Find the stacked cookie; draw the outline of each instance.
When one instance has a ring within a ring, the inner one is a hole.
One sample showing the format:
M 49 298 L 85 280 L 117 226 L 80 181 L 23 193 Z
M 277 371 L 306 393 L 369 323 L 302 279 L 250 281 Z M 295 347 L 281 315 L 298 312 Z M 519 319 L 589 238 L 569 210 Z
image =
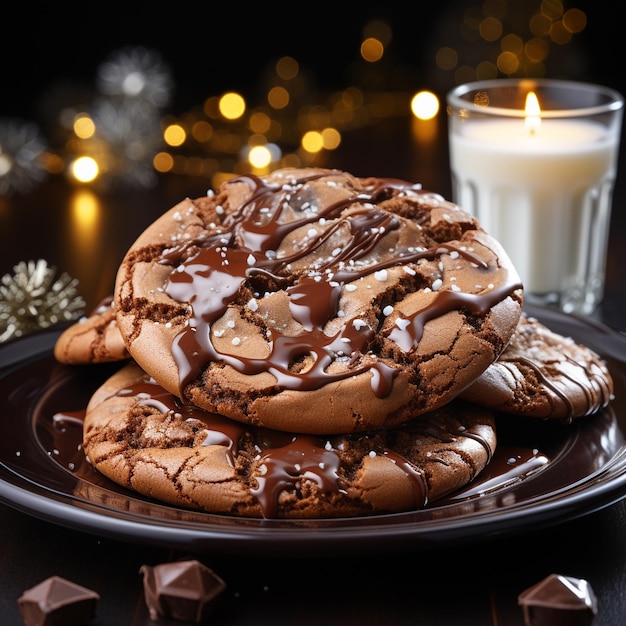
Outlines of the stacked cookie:
M 205 197 L 181 202 L 150 225 L 127 252 L 119 268 L 112 301 L 59 337 L 55 352 L 61 362 L 129 361 L 92 396 L 85 418 L 84 449 L 93 466 L 119 484 L 174 505 L 246 517 L 314 518 L 362 515 L 418 508 L 471 482 L 490 461 L 496 446 L 495 410 L 527 411 L 528 402 L 513 390 L 516 384 L 530 394 L 530 371 L 536 384 L 543 383 L 544 400 L 532 403 L 536 415 L 570 420 L 607 404 L 613 391 L 610 375 L 597 356 L 581 346 L 577 373 L 568 356 L 551 370 L 577 385 L 584 397 L 571 398 L 559 382 L 550 383 L 531 362 L 527 327 L 539 324 L 522 315 L 522 284 L 504 249 L 465 210 L 416 185 L 393 179 L 359 178 L 337 170 L 284 168 L 264 177 L 246 175 L 232 179 Z M 519 402 L 485 399 L 501 379 Z

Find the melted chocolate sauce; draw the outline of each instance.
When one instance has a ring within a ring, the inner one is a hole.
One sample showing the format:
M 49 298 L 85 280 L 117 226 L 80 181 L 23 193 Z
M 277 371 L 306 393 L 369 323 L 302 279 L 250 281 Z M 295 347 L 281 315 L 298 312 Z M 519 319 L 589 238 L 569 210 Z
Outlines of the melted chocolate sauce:
M 372 388 L 377 397 L 385 397 L 390 393 L 397 370 L 377 360 L 370 350 L 376 331 L 363 324 L 346 323 L 335 335 L 327 335 L 323 330 L 327 322 L 339 316 L 339 300 L 344 284 L 389 267 L 403 265 L 454 251 L 468 259 L 487 275 L 496 270 L 472 252 L 446 244 L 437 244 L 432 250 L 398 246 L 386 260 L 377 261 L 366 257 L 388 232 L 401 228 L 401 218 L 377 207 L 380 202 L 399 196 L 433 195 L 417 186 L 391 179 L 373 179 L 367 192 L 355 192 L 341 201 L 323 207 L 314 205 L 316 198 L 309 191 L 306 182 L 325 176 L 318 174 L 280 186 L 271 186 L 252 174 L 236 178 L 235 182 L 248 184 L 252 191 L 250 199 L 223 221 L 224 231 L 201 240 L 186 240 L 163 252 L 161 262 L 175 266 L 164 289 L 170 297 L 191 306 L 190 324 L 175 338 L 172 349 L 179 371 L 179 395 L 209 362 L 222 362 L 247 375 L 269 371 L 276 377 L 277 385 L 287 389 L 310 390 L 368 371 L 372 372 Z M 288 294 L 290 310 L 303 329 L 297 337 L 284 335 L 272 328 L 269 355 L 261 360 L 219 352 L 211 340 L 211 327 L 241 295 L 241 284 L 248 283 L 252 290 L 255 274 L 269 277 Z M 479 295 L 445 291 L 439 292 L 429 305 L 386 333 L 404 352 L 417 348 L 426 322 L 457 308 L 481 315 L 522 286 L 516 281 Z M 338 230 L 350 234 L 345 245 L 328 258 L 321 253 L 317 263 L 306 271 L 292 272 L 291 264 L 315 252 Z M 291 254 L 277 259 L 276 252 L 287 235 L 302 226 L 317 223 L 316 230 L 305 240 L 300 241 Z M 330 373 L 327 367 L 336 359 L 345 357 L 349 366 L 342 371 Z M 304 357 L 314 364 L 304 372 L 290 367 Z
M 198 421 L 197 430 L 206 436 L 201 445 L 221 445 L 227 447 L 232 466 L 236 466 L 235 457 L 242 448 L 244 433 L 251 433 L 258 452 L 258 460 L 263 475 L 255 477 L 249 492 L 258 500 L 265 518 L 270 519 L 276 517 L 278 497 L 283 490 L 296 490 L 302 479 L 312 480 L 324 492 L 342 492 L 341 469 L 341 448 L 346 436 L 336 436 L 328 437 L 287 433 L 263 428 L 247 427 L 235 421 L 184 403 L 151 380 L 136 383 L 120 391 L 117 395 L 137 397 L 139 403 L 152 407 L 164 414 L 172 413 L 184 420 Z M 492 491 L 534 472 L 547 462 L 547 457 L 539 452 L 521 447 L 499 449 L 492 460 L 489 444 L 478 435 L 462 429 L 452 431 L 442 427 L 437 420 L 424 416 L 403 426 L 403 430 L 448 443 L 460 437 L 470 437 L 482 444 L 489 455 L 489 465 L 480 475 L 480 482 L 474 482 L 447 499 L 459 500 Z M 94 470 L 86 460 L 82 451 L 82 430 L 84 411 L 55 413 L 52 420 L 52 438 L 55 460 L 82 478 L 89 479 Z M 428 505 L 427 488 L 423 472 L 395 450 L 386 449 L 379 452 L 405 472 L 413 489 L 415 510 Z M 371 433 L 364 432 L 347 436 L 355 440 L 371 437 Z
M 607 405 L 611 398 L 611 391 L 604 376 L 594 374 L 593 368 L 587 367 L 569 357 L 567 359 L 575 368 L 579 368 L 583 382 L 573 375 L 569 375 L 560 367 L 559 374 L 581 390 L 586 398 L 587 406 L 586 411 L 581 411 L 576 408 L 566 390 L 561 388 L 555 383 L 556 378 L 545 373 L 543 365 L 531 358 L 518 355 L 509 359 L 504 356 L 499 357 L 501 362 L 510 362 L 519 361 L 531 369 L 544 387 L 554 395 L 546 394 L 553 410 L 556 404 L 555 398 L 559 398 L 567 408 L 568 413 L 563 421 L 570 424 L 576 411 L 579 416 L 592 414 L 597 408 L 598 404 Z M 593 395 L 587 381 L 589 377 L 597 389 L 601 399 L 600 403 Z M 601 364 L 598 363 L 598 371 Z

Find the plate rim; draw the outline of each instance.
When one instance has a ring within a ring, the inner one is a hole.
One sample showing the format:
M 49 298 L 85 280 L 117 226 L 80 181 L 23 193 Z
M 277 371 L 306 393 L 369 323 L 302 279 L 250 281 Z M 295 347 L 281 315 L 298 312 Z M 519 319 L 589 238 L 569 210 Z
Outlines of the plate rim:
M 612 505 L 626 496 L 626 444 L 625 442 L 608 462 L 576 485 L 507 507 L 473 511 L 468 515 L 444 517 L 439 519 L 412 521 L 410 512 L 371 516 L 364 524 L 362 518 L 323 521 L 318 520 L 309 528 L 304 521 L 242 520 L 226 516 L 215 516 L 226 523 L 194 522 L 152 517 L 113 509 L 103 504 L 58 491 L 24 477 L 0 460 L 0 502 L 29 515 L 69 528 L 122 540 L 204 551 L 235 553 L 246 551 L 253 542 L 256 549 L 273 553 L 317 553 L 321 545 L 345 552 L 362 549 L 365 543 L 371 551 L 373 538 L 377 548 L 388 550 L 425 550 L 443 543 L 450 545 L 478 537 L 485 539 L 553 525 L 578 518 Z M 48 357 L 61 330 L 57 325 L 0 345 L 0 379 L 38 359 Z M 594 319 L 574 316 L 545 307 L 525 306 L 527 313 L 540 319 L 558 320 L 567 326 L 592 328 L 612 345 L 614 339 L 626 347 L 626 336 Z M 626 366 L 626 355 L 615 350 L 610 356 Z M 186 512 L 168 504 L 154 503 L 155 508 Z M 604 358 L 603 351 L 592 345 Z

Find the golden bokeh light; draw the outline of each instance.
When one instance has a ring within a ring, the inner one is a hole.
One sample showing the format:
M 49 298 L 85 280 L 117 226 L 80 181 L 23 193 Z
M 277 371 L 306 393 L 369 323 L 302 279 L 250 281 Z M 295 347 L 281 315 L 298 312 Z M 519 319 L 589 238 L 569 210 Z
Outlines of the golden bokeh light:
M 250 116 L 249 121 L 249 127 L 252 132 L 259 134 L 264 134 L 268 133 L 272 125 L 272 121 L 270 117 L 266 113 L 261 111 L 257 111 Z
M 361 57 L 366 61 L 372 63 L 379 61 L 383 57 L 384 51 L 384 47 L 381 41 L 373 37 L 368 37 L 362 42 L 360 51 L 361 53 Z
M 91 157 L 83 156 L 78 158 L 72 163 L 70 171 L 74 179 L 83 183 L 91 182 L 97 178 L 99 174 L 99 167 L 97 162 Z
M 533 63 L 540 63 L 546 60 L 549 53 L 549 47 L 545 39 L 534 37 L 525 44 L 524 53 L 529 60 Z
M 248 161 L 255 169 L 264 169 L 268 167 L 272 161 L 272 154 L 266 145 L 258 145 L 250 148 L 248 155 Z
M 519 66 L 519 60 L 517 56 L 513 53 L 508 51 L 503 51 L 498 57 L 497 62 L 497 66 L 498 70 L 504 74 L 508 75 L 512 75 L 518 70 Z
M 280 86 L 273 86 L 269 91 L 267 96 L 267 100 L 270 106 L 275 109 L 282 109 L 286 108 L 289 104 L 290 99 L 290 95 L 288 91 L 284 87 Z
M 439 100 L 435 94 L 429 91 L 420 91 L 414 95 L 411 101 L 411 110 L 414 116 L 419 119 L 425 120 L 434 118 L 439 111 L 440 105 Z
M 89 115 L 83 113 L 77 116 L 74 121 L 73 126 L 73 130 L 76 136 L 82 139 L 87 139 L 91 137 L 95 134 L 96 127 L 93 121 Z
M 303 136 L 301 140 L 301 145 L 303 149 L 307 152 L 312 153 L 317 153 L 321 151 L 324 147 L 324 142 L 323 135 L 318 131 L 307 131 Z
M 297 77 L 299 70 L 299 64 L 295 59 L 289 56 L 284 56 L 279 59 L 276 64 L 275 69 L 277 76 L 284 80 L 289 81 Z
M 196 120 L 192 125 L 191 130 L 191 134 L 193 138 L 197 141 L 201 143 L 205 143 L 209 141 L 213 134 L 213 127 L 208 121 L 204 120 Z
M 323 130 L 321 134 L 324 149 L 329 150 L 334 150 L 338 148 L 341 142 L 341 134 L 337 129 L 329 127 Z
M 157 172 L 165 173 L 172 171 L 174 165 L 174 161 L 173 157 L 169 153 L 163 152 L 159 152 L 154 156 L 153 161 L 153 166 Z
M 457 66 L 458 62 L 458 55 L 457 51 L 453 48 L 449 46 L 444 46 L 437 51 L 435 60 L 438 67 L 443 70 L 452 70 Z
M 163 133 L 163 137 L 165 142 L 169 145 L 174 147 L 182 145 L 185 141 L 187 137 L 187 134 L 184 128 L 179 124 L 174 123 L 168 125 L 165 129 Z
M 500 20 L 493 17 L 488 17 L 481 21 L 479 30 L 481 37 L 487 41 L 497 41 L 502 36 L 503 26 Z
M 76 182 L 96 181 L 103 189 L 112 177 L 126 175 L 135 159 L 160 174 L 200 176 L 216 181 L 251 171 L 259 172 L 276 167 L 319 165 L 327 158 L 322 152 L 336 150 L 350 132 L 386 117 L 407 116 L 409 109 L 416 143 L 427 146 L 438 127 L 441 104 L 438 97 L 451 82 L 457 84 L 502 77 L 540 77 L 552 72 L 559 75 L 558 65 L 566 57 L 576 60 L 580 55 L 567 56 L 561 49 L 587 28 L 587 15 L 578 8 L 564 8 L 564 0 L 534 0 L 531 4 L 510 0 L 479 0 L 458 5 L 454 21 L 441 26 L 450 37 L 432 38 L 428 72 L 413 72 L 410 76 L 426 84 L 420 93 L 409 92 L 411 78 L 392 88 L 383 82 L 389 69 L 401 71 L 394 63 L 379 63 L 391 49 L 392 29 L 388 23 L 377 18 L 367 21 L 356 44 L 349 70 L 357 80 L 338 90 L 314 90 L 311 72 L 304 72 L 297 59 L 287 55 L 270 61 L 257 94 L 260 99 L 250 105 L 237 91 L 208 95 L 184 114 L 162 114 L 155 133 L 152 128 L 133 153 L 110 130 L 120 126 L 101 111 L 86 113 L 83 104 L 63 108 L 57 113 L 67 137 L 63 146 L 53 147 L 38 158 L 46 173 L 65 173 Z M 5 157 L 0 163 L 0 174 L 12 165 Z
M 453 72 L 455 84 L 503 76 L 534 77 L 544 77 L 550 70 L 549 64 L 552 58 L 558 59 L 558 55 L 550 57 L 554 45 L 561 47 L 571 42 L 574 36 L 582 32 L 587 27 L 587 16 L 583 10 L 573 7 L 565 10 L 563 0 L 541 0 L 537 3 L 517 3 L 512 0 L 484 0 L 482 4 L 470 6 L 463 11 L 460 32 L 463 41 L 442 46 L 435 51 L 435 62 L 438 69 Z M 458 66 L 458 60 L 461 56 L 467 59 L 464 65 Z M 472 48 L 468 54 L 463 54 L 463 47 Z M 494 44 L 499 46 L 499 51 L 494 48 Z
M 236 92 L 228 92 L 223 94 L 219 100 L 219 111 L 224 118 L 228 120 L 236 120 L 240 118 L 244 115 L 246 108 L 245 98 Z
M 587 18 L 585 14 L 581 9 L 573 8 L 566 11 L 563 16 L 562 21 L 565 28 L 569 31 L 574 34 L 582 32 L 586 28 L 587 22 Z

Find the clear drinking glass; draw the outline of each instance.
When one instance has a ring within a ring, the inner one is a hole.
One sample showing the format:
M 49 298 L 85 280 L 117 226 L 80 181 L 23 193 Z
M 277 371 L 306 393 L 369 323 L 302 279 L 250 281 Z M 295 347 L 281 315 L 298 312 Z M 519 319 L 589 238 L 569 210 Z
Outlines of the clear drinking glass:
M 526 299 L 538 303 L 558 305 L 563 311 L 588 315 L 594 311 L 603 297 L 607 246 L 614 183 L 616 174 L 624 100 L 622 95 L 609 88 L 593 84 L 551 79 L 496 79 L 460 85 L 447 95 L 453 200 L 474 213 L 485 230 L 498 239 L 509 254 L 524 283 Z

